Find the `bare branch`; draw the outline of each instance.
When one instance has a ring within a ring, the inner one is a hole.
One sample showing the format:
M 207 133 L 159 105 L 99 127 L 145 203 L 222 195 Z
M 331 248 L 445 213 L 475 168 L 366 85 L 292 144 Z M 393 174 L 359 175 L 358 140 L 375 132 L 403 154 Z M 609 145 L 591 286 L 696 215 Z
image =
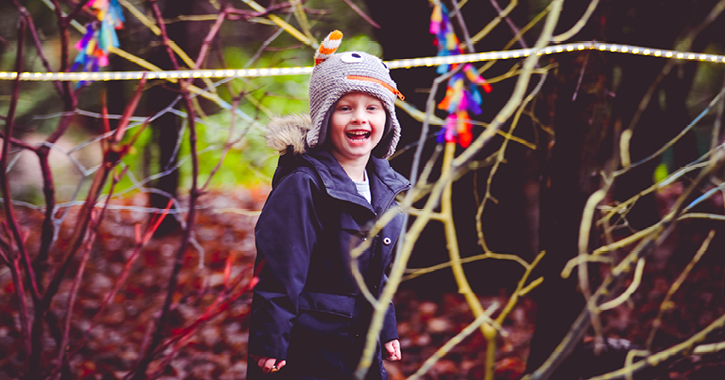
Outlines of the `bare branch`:
M 552 40 L 554 42 L 563 42 L 569 39 L 578 33 L 586 24 L 589 19 L 596 8 L 598 4 L 599 0 L 592 0 L 586 10 L 584 15 L 580 18 L 570 30 L 559 35 L 553 37 Z

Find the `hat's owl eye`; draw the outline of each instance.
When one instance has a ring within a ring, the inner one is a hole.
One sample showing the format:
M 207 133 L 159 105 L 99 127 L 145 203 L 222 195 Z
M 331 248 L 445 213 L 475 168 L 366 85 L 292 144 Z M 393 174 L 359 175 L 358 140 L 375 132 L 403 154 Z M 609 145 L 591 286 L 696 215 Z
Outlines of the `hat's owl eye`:
M 345 52 L 347 53 L 342 53 L 341 58 L 342 61 L 346 63 L 355 63 L 362 62 L 363 58 L 359 53 L 353 52 Z

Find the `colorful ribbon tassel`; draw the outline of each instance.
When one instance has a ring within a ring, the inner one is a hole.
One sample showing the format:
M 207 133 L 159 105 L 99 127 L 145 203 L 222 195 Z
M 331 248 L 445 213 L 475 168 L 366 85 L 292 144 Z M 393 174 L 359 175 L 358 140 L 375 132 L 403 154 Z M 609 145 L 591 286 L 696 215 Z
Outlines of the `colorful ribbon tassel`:
M 438 104 L 438 108 L 444 110 L 449 113 L 445 124 L 438 135 L 437 141 L 441 143 L 446 142 L 454 142 L 459 144 L 464 148 L 469 146 L 472 140 L 472 125 L 469 115 L 469 111 L 478 116 L 481 112 L 482 97 L 480 89 L 487 93 L 491 92 L 492 88 L 471 64 L 465 64 L 461 71 L 455 74 L 449 79 L 444 99 Z M 448 9 L 439 1 L 433 1 L 433 11 L 431 16 L 430 33 L 435 35 L 434 45 L 438 47 L 438 56 L 447 56 L 458 55 L 463 53 L 458 39 L 448 16 Z M 458 64 L 444 64 L 437 67 L 438 74 L 443 74 L 458 67 Z
M 117 29 L 122 29 L 125 20 L 118 0 L 91 0 L 85 5 L 94 11 L 97 19 L 88 23 L 86 32 L 82 39 L 75 45 L 79 52 L 70 71 L 75 71 L 79 69 L 85 72 L 96 72 L 101 67 L 107 66 L 110 47 L 119 47 L 119 41 L 116 32 Z

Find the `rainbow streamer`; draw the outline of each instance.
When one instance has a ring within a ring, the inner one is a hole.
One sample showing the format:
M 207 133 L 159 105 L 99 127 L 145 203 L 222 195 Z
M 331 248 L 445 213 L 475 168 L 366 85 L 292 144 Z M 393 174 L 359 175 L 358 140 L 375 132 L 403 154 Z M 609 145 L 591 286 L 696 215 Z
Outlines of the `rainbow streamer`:
M 82 39 L 75 45 L 79 52 L 70 71 L 75 71 L 79 69 L 85 72 L 98 72 L 99 68 L 107 66 L 110 47 L 119 47 L 119 41 L 116 32 L 117 29 L 122 29 L 125 20 L 118 0 L 91 0 L 85 5 L 94 11 L 97 19 L 89 22 L 86 27 L 86 32 Z
M 438 108 L 444 110 L 449 114 L 443 127 L 438 135 L 437 141 L 440 143 L 447 142 L 459 143 L 464 148 L 469 146 L 472 140 L 472 124 L 468 112 L 478 115 L 482 112 L 481 108 L 482 100 L 481 89 L 487 93 L 491 92 L 492 88 L 471 64 L 467 62 L 461 70 L 449 79 L 444 99 L 438 104 Z M 430 33 L 435 35 L 434 45 L 438 47 L 438 52 L 437 56 L 441 57 L 464 54 L 449 18 L 447 8 L 439 1 L 433 1 L 433 11 L 431 16 Z M 458 64 L 444 64 L 437 67 L 438 74 L 443 74 L 458 67 Z

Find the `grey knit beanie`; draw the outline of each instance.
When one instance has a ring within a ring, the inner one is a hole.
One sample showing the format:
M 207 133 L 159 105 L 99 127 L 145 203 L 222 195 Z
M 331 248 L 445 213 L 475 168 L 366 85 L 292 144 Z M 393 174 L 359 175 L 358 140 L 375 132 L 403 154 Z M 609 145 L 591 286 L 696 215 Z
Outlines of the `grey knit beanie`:
M 311 75 L 309 88 L 310 110 L 312 126 L 306 137 L 308 147 L 313 148 L 325 142 L 327 126 L 332 108 L 342 96 L 350 92 L 362 92 L 380 99 L 387 113 L 387 124 L 382 141 L 378 144 L 381 149 L 376 148 L 374 152 L 380 152 L 381 158 L 389 158 L 394 152 L 400 138 L 401 129 L 396 115 L 394 103 L 396 97 L 404 98 L 401 93 L 397 90 L 397 86 L 390 76 L 389 71 L 381 59 L 367 53 L 354 51 L 341 53 L 334 53 L 342 38 L 342 34 L 338 31 L 334 31 L 324 40 L 315 56 L 316 64 Z

